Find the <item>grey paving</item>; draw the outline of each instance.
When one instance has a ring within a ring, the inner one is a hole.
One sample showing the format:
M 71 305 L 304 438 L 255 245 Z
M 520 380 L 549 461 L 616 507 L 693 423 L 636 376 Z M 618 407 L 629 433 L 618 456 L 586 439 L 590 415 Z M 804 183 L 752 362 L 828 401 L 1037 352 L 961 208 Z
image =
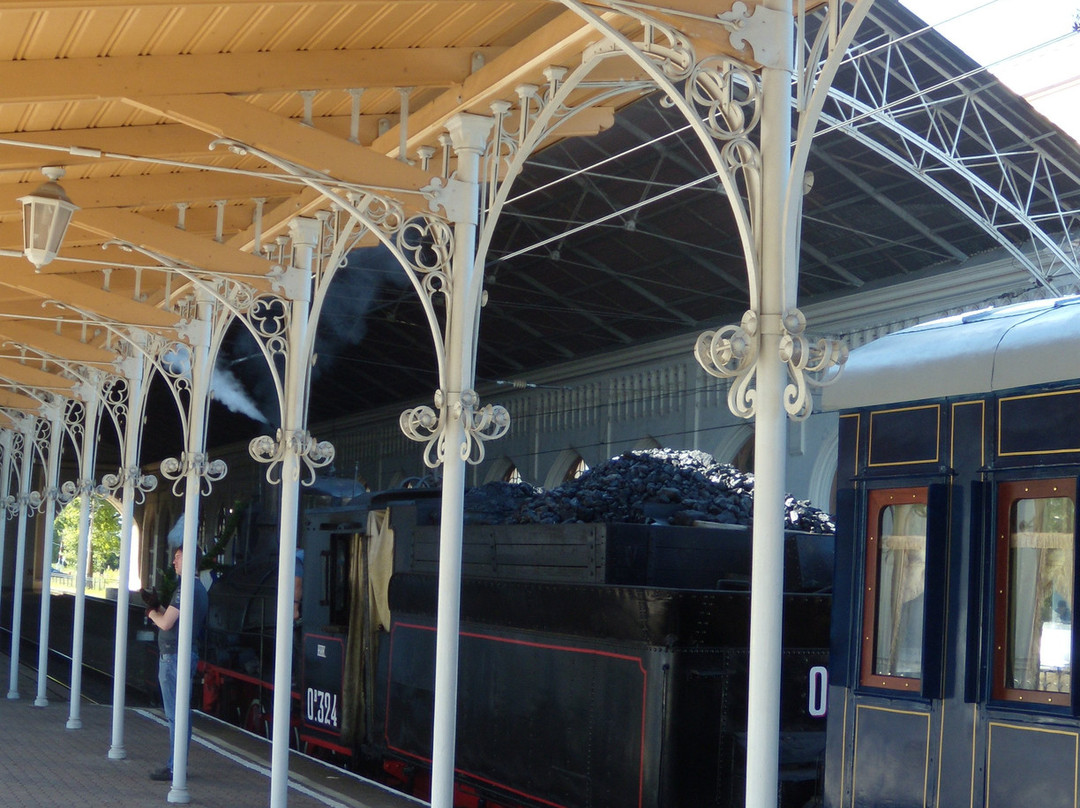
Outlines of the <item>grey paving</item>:
M 168 734 L 159 710 L 125 709 L 124 742 L 127 759 L 115 760 L 108 758 L 112 735 L 112 707 L 85 703 L 80 706 L 81 730 L 66 730 L 69 708 L 67 691 L 60 685 L 50 685 L 48 707 L 33 707 L 33 672 L 24 669 L 20 678 L 20 700 L 0 699 L 0 808 L 133 808 L 168 805 L 169 783 L 151 781 L 147 775 L 167 756 Z M 227 808 L 256 808 L 269 805 L 269 742 L 226 726 L 196 713 L 193 723 L 195 734 L 189 756 L 188 788 L 191 805 Z M 399 808 L 426 804 L 380 789 L 340 769 L 294 754 L 290 762 L 289 808 Z M 8 657 L 0 654 L 0 677 L 7 692 Z

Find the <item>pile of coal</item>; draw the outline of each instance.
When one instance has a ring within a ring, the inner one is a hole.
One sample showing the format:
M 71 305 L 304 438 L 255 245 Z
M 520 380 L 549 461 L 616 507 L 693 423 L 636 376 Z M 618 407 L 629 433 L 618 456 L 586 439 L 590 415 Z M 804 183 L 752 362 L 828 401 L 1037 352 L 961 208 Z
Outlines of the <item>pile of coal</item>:
M 754 476 L 714 460 L 710 454 L 689 450 L 655 449 L 626 452 L 547 492 L 526 484 L 492 483 L 467 491 L 465 505 L 469 521 L 488 524 L 552 524 L 572 522 L 695 524 L 701 522 L 748 525 L 752 522 Z M 785 503 L 788 529 L 819 533 L 833 533 L 834 525 L 830 515 L 790 496 Z

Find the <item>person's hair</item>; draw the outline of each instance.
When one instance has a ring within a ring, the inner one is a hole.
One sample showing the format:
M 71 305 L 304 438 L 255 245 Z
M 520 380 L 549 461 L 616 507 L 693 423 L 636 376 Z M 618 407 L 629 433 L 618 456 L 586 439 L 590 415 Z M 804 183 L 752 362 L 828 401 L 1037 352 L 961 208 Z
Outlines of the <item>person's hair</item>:
M 195 551 L 195 569 L 197 573 L 199 570 L 199 566 L 203 557 L 203 553 L 200 547 L 196 544 Z M 183 544 L 175 546 L 172 550 L 172 554 L 174 557 L 177 552 L 183 552 Z

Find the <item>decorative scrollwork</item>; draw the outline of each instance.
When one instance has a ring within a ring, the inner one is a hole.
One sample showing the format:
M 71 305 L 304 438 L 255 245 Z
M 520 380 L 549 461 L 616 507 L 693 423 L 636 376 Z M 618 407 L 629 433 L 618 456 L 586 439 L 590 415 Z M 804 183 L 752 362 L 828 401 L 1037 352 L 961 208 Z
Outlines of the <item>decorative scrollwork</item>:
M 758 320 L 755 311 L 746 311 L 739 325 L 729 325 L 715 331 L 707 331 L 700 335 L 695 346 L 695 357 L 705 371 L 717 378 L 735 379 L 728 392 L 728 404 L 732 412 L 740 417 L 749 418 L 754 414 L 754 403 L 755 393 L 751 386 L 756 370 L 759 345 Z
M 396 236 L 396 244 L 408 261 L 411 268 L 424 277 L 424 286 L 430 294 L 447 291 L 449 285 L 447 279 L 454 246 L 453 228 L 444 220 L 427 215 L 412 217 L 404 222 Z
M 723 57 L 710 56 L 695 64 L 690 72 L 684 91 L 687 101 L 702 112 L 702 116 L 709 132 L 714 138 L 724 141 L 746 137 L 759 123 L 761 112 L 761 94 L 759 77 L 747 67 Z
M 178 391 L 190 391 L 191 381 L 191 348 L 181 341 L 170 341 L 164 343 L 160 346 L 158 356 L 160 369 L 174 389 Z
M 847 347 L 841 341 L 821 339 L 814 344 L 804 336 L 806 321 L 801 311 L 792 308 L 782 318 L 783 333 L 779 343 L 779 357 L 787 366 L 790 382 L 784 389 L 784 407 L 793 420 L 805 420 L 812 411 L 811 389 L 831 384 L 838 376 L 847 357 Z M 704 332 L 695 344 L 695 356 L 704 369 L 714 377 L 735 379 L 728 393 L 729 406 L 734 414 L 748 418 L 754 415 L 756 391 L 750 386 L 756 374 L 760 348 L 760 337 L 757 314 L 748 310 L 739 326 L 730 325 L 715 331 Z
M 435 408 L 423 405 L 404 411 L 398 419 L 403 432 L 409 439 L 426 444 L 423 455 L 425 465 L 432 469 L 446 461 L 446 427 L 450 419 L 461 420 L 464 431 L 464 437 L 458 449 L 460 458 L 473 465 L 483 462 L 486 453 L 485 442 L 503 437 L 508 431 L 511 419 L 507 410 L 500 405 L 487 405 L 479 408 L 479 397 L 474 390 L 465 390 L 456 402 L 447 407 L 446 397 L 442 390 L 437 390 L 434 397 Z
M 400 230 L 406 218 L 403 206 L 396 200 L 370 193 L 354 194 L 349 195 L 350 201 L 356 209 L 366 220 L 379 229 L 386 233 L 394 233 Z
M 848 348 L 842 341 L 822 338 L 813 344 L 803 336 L 806 325 L 805 317 L 799 309 L 792 309 L 783 316 L 785 334 L 781 339 L 779 348 L 781 360 L 787 364 L 789 376 L 793 380 L 785 388 L 784 405 L 787 412 L 795 420 L 804 420 L 810 415 L 812 408 L 811 388 L 819 388 L 833 383 L 839 376 L 848 356 Z
M 160 468 L 162 475 L 173 482 L 172 489 L 174 495 L 181 496 L 181 484 L 190 474 L 200 478 L 200 494 L 207 497 L 212 491 L 212 484 L 223 479 L 227 472 L 227 465 L 222 459 L 209 460 L 207 453 L 194 453 L 182 452 L 179 458 L 167 458 L 161 461 Z
M 44 495 L 46 500 L 51 501 L 61 506 L 67 505 L 70 502 L 78 495 L 79 491 L 78 485 L 74 481 L 68 480 L 63 483 L 58 487 L 51 487 L 47 489 Z
M 256 297 L 256 293 L 252 287 L 247 284 L 228 278 L 219 279 L 219 289 L 223 302 L 233 309 L 241 311 L 249 311 Z
M 463 419 L 465 430 L 465 438 L 460 448 L 460 455 L 463 460 L 474 465 L 482 462 L 485 456 L 485 442 L 503 437 L 510 428 L 510 413 L 501 405 L 487 405 L 479 408 L 479 397 L 474 390 L 467 390 L 462 393 L 460 402 L 453 407 L 452 414 Z
M 423 454 L 424 464 L 430 468 L 435 468 L 444 461 L 444 438 L 443 420 L 440 414 L 442 410 L 442 390 L 435 393 L 435 402 L 440 411 L 439 413 L 427 405 L 423 405 L 403 411 L 399 418 L 399 425 L 406 437 L 414 441 L 426 444 Z
M 24 448 L 24 436 L 22 432 L 13 430 L 7 433 L 10 437 L 10 445 L 8 449 L 9 457 L 13 467 L 17 469 L 19 459 L 21 458 Z
M 3 503 L 8 512 L 11 517 L 16 517 L 24 508 L 27 516 L 32 516 L 38 513 L 42 508 L 47 498 L 40 491 L 31 491 L 27 493 L 21 493 L 17 495 L 11 494 L 4 498 Z
M 49 419 L 43 417 L 37 418 L 34 424 L 34 442 L 35 450 L 42 459 L 47 456 L 52 431 Z
M 647 7 L 637 3 L 612 3 L 612 8 L 627 16 L 634 17 L 643 23 L 645 34 L 643 41 L 637 44 L 641 51 L 657 61 L 666 76 L 677 82 L 686 79 L 695 60 L 693 45 L 687 36 L 673 27 L 646 13 Z
M 107 474 L 103 475 L 101 484 L 96 489 L 98 494 L 103 495 L 110 494 L 114 496 L 118 495 L 122 489 L 129 486 L 133 489 L 134 503 L 139 504 L 144 503 L 146 494 L 156 489 L 158 481 L 154 475 L 143 474 L 138 465 L 126 468 L 120 468 L 116 474 Z
M 310 487 L 316 480 L 316 470 L 331 463 L 335 456 L 335 447 L 328 441 L 316 441 L 307 430 L 293 430 L 286 433 L 279 428 L 274 439 L 266 435 L 253 438 L 249 444 L 249 453 L 255 461 L 269 464 L 265 476 L 272 485 L 282 482 L 281 472 L 287 453 L 293 453 L 300 462 L 293 473 L 293 481 L 299 480 L 302 485 Z M 301 467 L 304 471 L 301 477 Z
M 261 294 L 253 298 L 247 312 L 247 318 L 256 334 L 265 344 L 270 355 L 284 355 L 287 350 L 287 336 L 292 310 L 284 298 L 274 295 Z
M 107 376 L 102 385 L 102 400 L 106 407 L 115 413 L 118 420 L 122 421 L 127 416 L 129 388 L 127 380 L 120 376 Z

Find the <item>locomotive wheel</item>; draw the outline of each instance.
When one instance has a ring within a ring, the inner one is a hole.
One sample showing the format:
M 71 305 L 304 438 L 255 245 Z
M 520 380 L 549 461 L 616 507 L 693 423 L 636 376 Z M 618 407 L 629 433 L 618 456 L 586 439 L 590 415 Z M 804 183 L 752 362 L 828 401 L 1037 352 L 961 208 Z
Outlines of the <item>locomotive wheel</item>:
M 243 723 L 244 729 L 269 739 L 269 728 L 270 724 L 267 713 L 263 707 L 261 700 L 255 698 L 248 707 Z

